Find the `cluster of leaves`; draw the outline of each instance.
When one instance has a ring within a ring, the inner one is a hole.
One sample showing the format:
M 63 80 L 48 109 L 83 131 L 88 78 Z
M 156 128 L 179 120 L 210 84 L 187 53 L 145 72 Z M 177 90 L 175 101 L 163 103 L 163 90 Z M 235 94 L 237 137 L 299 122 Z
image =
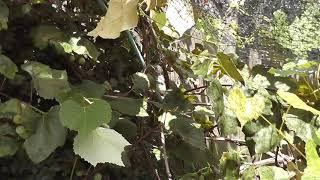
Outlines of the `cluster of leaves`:
M 23 174 L 32 172 L 30 177 L 73 178 L 90 175 L 90 166 L 95 167 L 91 174 L 97 179 L 107 177 L 115 179 L 149 178 L 212 179 L 253 179 L 257 177 L 264 179 L 310 179 L 320 177 L 319 170 L 320 159 L 316 147 L 320 143 L 319 98 L 318 86 L 307 81 L 307 72 L 320 65 L 316 62 L 306 60 L 302 50 L 294 46 L 285 46 L 293 51 L 304 60 L 286 63 L 282 68 L 268 68 L 261 65 L 249 69 L 236 55 L 222 52 L 219 46 L 225 26 L 229 26 L 236 38 L 237 29 L 234 24 L 214 26 L 218 35 L 208 34 L 208 29 L 199 15 L 193 13 L 192 5 L 187 1 L 173 1 L 147 0 L 143 3 L 136 0 L 119 1 L 109 0 L 107 11 L 95 28 L 92 22 L 104 2 L 100 1 L 81 4 L 83 1 L 49 4 L 52 2 L 34 1 L 23 4 L 4 0 L 0 0 L 0 38 L 2 38 L 0 56 L 0 72 L 2 80 L 0 91 L 1 100 L 0 109 L 0 158 L 9 158 L 9 168 L 0 170 L 10 178 L 17 172 Z M 189 35 L 187 31 L 197 23 L 197 27 L 205 36 L 202 41 L 187 48 L 182 44 L 176 43 Z M 19 159 L 30 160 L 41 167 L 39 171 L 32 169 L 26 172 L 16 164 Z M 297 19 L 293 25 L 284 24 L 283 28 L 290 32 L 302 23 L 307 24 L 314 21 L 314 19 Z M 123 32 L 136 27 L 139 35 L 134 39 L 130 33 L 127 40 Z M 319 46 L 317 41 L 308 41 L 308 49 Z M 169 75 L 171 68 L 181 79 L 172 79 Z M 303 30 L 317 34 L 320 31 L 312 27 Z M 239 9 L 237 2 L 232 2 L 230 8 Z M 139 63 L 148 65 L 139 72 Z M 142 55 L 135 43 L 141 43 Z M 86 35 L 93 37 L 97 42 L 89 40 Z M 279 43 L 286 43 L 279 35 Z M 207 49 L 209 41 L 215 45 Z M 273 34 L 284 32 L 274 29 Z M 54 167 L 60 164 L 67 169 Z M 203 81 L 201 85 L 194 85 L 198 81 Z M 300 79 L 294 79 L 293 75 L 298 75 Z M 66 156 L 65 161 L 61 160 L 61 156 Z M 145 156 L 147 160 L 142 160 L 140 156 Z M 86 34 L 87 28 L 93 30 Z M 51 13 L 62 17 L 50 16 Z M 49 11 L 49 17 L 43 12 Z M 120 169 L 115 166 L 127 166 Z M 22 31 L 28 35 L 21 36 Z M 91 13 L 88 9 L 97 11 Z M 163 68 L 160 72 L 157 67 Z

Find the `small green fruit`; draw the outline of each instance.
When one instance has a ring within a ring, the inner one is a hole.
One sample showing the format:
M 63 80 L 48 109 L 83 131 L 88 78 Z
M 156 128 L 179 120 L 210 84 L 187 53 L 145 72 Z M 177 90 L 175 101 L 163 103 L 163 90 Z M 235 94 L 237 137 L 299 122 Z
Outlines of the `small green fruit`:
M 29 138 L 30 134 L 29 132 L 28 134 L 28 132 L 25 128 L 24 126 L 17 126 L 16 128 L 16 132 L 21 138 L 25 139 Z
M 82 65 L 84 64 L 86 60 L 82 57 L 81 56 L 78 60 L 78 62 L 81 66 Z
M 16 133 L 19 135 L 27 133 L 26 132 L 26 131 L 25 127 L 20 125 L 21 126 L 17 126 L 16 129 Z
M 75 60 L 75 56 L 71 55 L 69 57 L 69 61 L 74 62 Z
M 13 122 L 16 124 L 22 124 L 22 119 L 20 115 L 15 115 L 13 118 Z

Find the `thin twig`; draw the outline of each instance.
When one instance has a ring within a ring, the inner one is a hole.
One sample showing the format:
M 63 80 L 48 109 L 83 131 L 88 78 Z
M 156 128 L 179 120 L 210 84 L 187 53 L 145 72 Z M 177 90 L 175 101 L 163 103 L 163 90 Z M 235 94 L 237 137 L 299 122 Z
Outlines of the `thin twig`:
M 184 93 L 188 93 L 199 89 L 207 88 L 209 86 L 204 85 L 206 86 L 201 86 L 190 89 L 185 91 Z
M 192 103 L 192 105 L 205 106 L 213 106 L 211 104 L 207 103 Z
M 168 177 L 168 180 L 172 180 L 172 173 L 171 175 L 168 159 L 166 149 L 165 137 L 164 132 L 162 124 L 160 127 L 161 133 L 160 131 L 161 138 L 162 148 L 164 160 L 166 172 Z
M 279 146 L 276 147 L 275 160 L 275 165 L 278 166 L 279 166 L 278 161 L 279 147 Z
M 147 151 L 146 151 L 145 147 L 143 147 L 146 158 L 151 170 L 153 171 L 154 176 L 157 180 L 161 180 L 161 179 L 156 168 L 155 169 L 151 161 L 149 156 L 148 155 Z
M 269 125 L 273 126 L 280 136 L 282 136 L 282 137 L 289 145 L 290 146 L 294 148 L 305 160 L 306 158 L 306 156 L 294 145 L 289 142 L 287 138 L 283 133 L 284 132 L 282 132 L 273 125 L 275 124 L 273 124 L 266 118 L 262 115 L 261 114 L 262 119 L 266 121 Z
M 139 144 L 140 142 L 152 134 L 152 133 L 159 132 L 158 128 L 159 130 L 159 126 L 158 126 L 152 129 L 148 132 L 146 133 L 137 140 L 134 144 L 135 145 Z
M 29 103 L 32 103 L 33 95 L 33 83 L 31 80 L 30 87 L 30 94 Z
M 0 89 L 1 90 L 2 90 L 6 81 L 6 78 L 4 78 L 1 84 Z
M 75 169 L 78 158 L 78 157 L 77 155 L 74 161 L 73 165 L 69 179 L 70 180 L 72 180 Z
M 230 142 L 236 144 L 240 146 L 245 146 L 246 144 L 245 140 L 237 139 L 230 138 L 220 137 L 204 137 L 207 139 L 214 141 L 225 141 Z

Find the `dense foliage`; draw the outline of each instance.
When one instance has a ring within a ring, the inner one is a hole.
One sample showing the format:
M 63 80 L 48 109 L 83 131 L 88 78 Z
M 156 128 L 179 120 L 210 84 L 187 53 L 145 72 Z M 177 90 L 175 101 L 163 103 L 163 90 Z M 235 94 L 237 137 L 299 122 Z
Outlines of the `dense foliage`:
M 315 179 L 320 178 L 320 160 L 319 156 L 320 134 L 319 52 L 320 42 L 320 4 L 315 0 L 294 1 L 288 6 L 276 5 L 267 13 L 257 13 L 256 8 L 260 2 L 237 0 L 224 1 L 150 0 L 113 0 L 107 1 L 65 0 L 0 0 L 0 174 L 3 179 L 191 179 Z M 288 8 L 297 11 L 293 14 L 288 13 Z M 268 56 L 264 59 L 259 56 L 262 52 Z

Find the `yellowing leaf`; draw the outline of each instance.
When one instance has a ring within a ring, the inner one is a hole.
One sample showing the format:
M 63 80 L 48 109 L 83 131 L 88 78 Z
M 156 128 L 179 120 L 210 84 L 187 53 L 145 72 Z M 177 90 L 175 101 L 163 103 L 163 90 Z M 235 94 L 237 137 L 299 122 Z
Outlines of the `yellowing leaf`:
M 217 53 L 218 61 L 221 67 L 225 74 L 226 74 L 232 78 L 238 81 L 242 82 L 244 81 L 243 78 L 239 72 L 236 66 L 233 62 L 231 58 L 227 55 L 221 52 L 219 52 Z
M 228 97 L 228 101 L 230 108 L 236 115 L 240 122 L 242 127 L 246 122 L 247 122 L 251 120 L 256 119 L 263 113 L 265 106 L 265 98 L 262 96 L 258 94 L 254 95 L 253 97 L 247 98 L 240 88 L 233 88 L 230 92 L 229 96 Z
M 316 178 L 320 177 L 320 159 L 318 155 L 315 142 L 312 140 L 308 140 L 305 146 L 306 157 L 307 163 L 307 167 L 304 171 L 302 178 L 302 180 L 307 179 L 318 179 Z
M 95 38 L 99 36 L 105 39 L 114 39 L 120 36 L 120 32 L 136 27 L 138 22 L 137 6 L 138 0 L 110 0 L 108 10 L 105 16 L 101 18 L 101 19 L 96 28 L 92 31 L 88 33 L 89 36 L 93 36 Z
M 280 97 L 286 101 L 287 103 L 295 108 L 304 110 L 314 113 L 312 114 L 320 115 L 320 111 L 309 106 L 296 95 L 292 93 L 279 90 L 278 89 L 277 93 Z

